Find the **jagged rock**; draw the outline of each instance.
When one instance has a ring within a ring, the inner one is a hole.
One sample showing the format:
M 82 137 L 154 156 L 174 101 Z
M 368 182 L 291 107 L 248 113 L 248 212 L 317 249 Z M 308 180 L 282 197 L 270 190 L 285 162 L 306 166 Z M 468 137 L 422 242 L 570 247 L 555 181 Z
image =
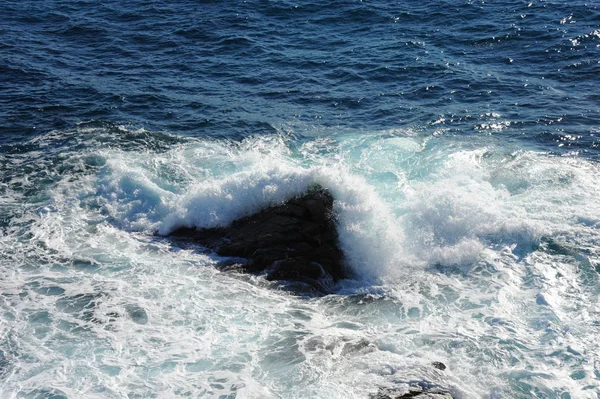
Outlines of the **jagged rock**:
M 431 388 L 429 389 L 418 386 L 411 386 L 408 391 L 399 392 L 393 389 L 382 389 L 375 395 L 371 395 L 371 399 L 407 399 L 411 398 L 422 399 L 453 399 L 453 396 L 447 391 L 437 388 Z
M 435 361 L 432 363 L 433 367 L 434 367 L 438 369 L 443 371 L 444 370 L 447 368 L 445 364 L 441 362 L 437 361 Z
M 342 261 L 342 253 L 338 245 L 338 239 L 332 210 L 333 198 L 327 190 L 320 187 L 314 187 L 304 195 L 291 199 L 282 205 L 269 207 L 255 214 L 234 221 L 230 226 L 206 229 L 181 228 L 170 234 L 178 239 L 196 243 L 216 252 L 220 256 L 244 258 L 246 262 L 235 263 L 236 269 L 255 273 L 266 272 L 268 280 L 285 280 L 304 283 L 309 285 L 321 292 L 328 291 L 323 283 L 328 280 L 337 281 L 345 277 Z

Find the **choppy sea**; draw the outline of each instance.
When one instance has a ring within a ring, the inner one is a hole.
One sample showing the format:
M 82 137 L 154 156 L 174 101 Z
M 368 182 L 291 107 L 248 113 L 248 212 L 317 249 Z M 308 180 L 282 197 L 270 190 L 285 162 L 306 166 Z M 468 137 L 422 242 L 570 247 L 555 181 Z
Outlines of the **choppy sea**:
M 274 1 L 42 0 L 0 1 L 0 397 L 37 399 L 112 398 L 367 398 L 386 388 L 400 389 L 414 384 L 448 389 L 455 398 L 600 398 L 600 4 L 592 0 Z M 262 277 L 219 271 L 215 255 L 173 245 L 163 236 L 180 226 L 215 227 L 300 194 L 316 183 L 330 190 L 346 265 L 353 277 L 339 283 L 334 294 L 316 298 L 295 295 Z M 431 366 L 434 361 L 447 365 L 444 371 Z

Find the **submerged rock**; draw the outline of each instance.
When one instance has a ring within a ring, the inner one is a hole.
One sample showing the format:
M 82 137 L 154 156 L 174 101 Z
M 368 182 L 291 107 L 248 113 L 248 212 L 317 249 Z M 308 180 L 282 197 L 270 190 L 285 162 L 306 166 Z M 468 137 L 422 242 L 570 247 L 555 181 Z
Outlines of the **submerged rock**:
M 406 399 L 410 398 L 425 399 L 453 399 L 453 396 L 447 391 L 437 388 L 433 388 L 429 389 L 417 386 L 411 386 L 408 391 L 399 392 L 392 389 L 383 389 L 375 395 L 371 395 L 371 399 Z
M 337 281 L 345 277 L 332 208 L 334 199 L 327 190 L 316 186 L 303 195 L 289 200 L 282 205 L 269 207 L 255 214 L 237 220 L 227 227 L 205 229 L 179 228 L 170 235 L 180 240 L 196 243 L 216 252 L 219 256 L 237 257 L 246 260 L 233 265 L 230 261 L 227 267 L 243 271 L 257 273 L 266 272 L 268 280 L 282 280 L 305 283 L 320 292 L 326 293 L 328 282 Z
M 433 367 L 434 367 L 438 369 L 443 371 L 444 370 L 447 368 L 445 364 L 441 362 L 437 361 L 435 361 L 432 363 Z

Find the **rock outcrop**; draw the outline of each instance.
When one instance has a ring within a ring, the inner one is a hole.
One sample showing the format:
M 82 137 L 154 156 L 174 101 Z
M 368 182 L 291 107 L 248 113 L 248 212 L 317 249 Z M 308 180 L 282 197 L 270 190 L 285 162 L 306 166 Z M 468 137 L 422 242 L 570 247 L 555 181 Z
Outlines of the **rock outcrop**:
M 235 262 L 229 266 L 244 271 L 254 273 L 266 273 L 268 280 L 283 280 L 305 284 L 322 293 L 328 293 L 330 284 L 345 277 L 342 261 L 342 253 L 339 248 L 335 222 L 332 211 L 333 199 L 328 190 L 315 186 L 302 196 L 291 199 L 282 205 L 269 207 L 255 214 L 236 220 L 230 226 L 206 229 L 180 228 L 170 235 L 178 239 L 199 244 L 221 256 L 243 258 L 243 261 Z
M 422 399 L 453 399 L 453 396 L 449 392 L 442 389 L 436 388 L 427 389 L 417 386 L 411 386 L 407 392 L 400 393 L 392 389 L 385 389 L 381 390 L 378 394 L 371 396 L 371 399 L 407 399 L 411 398 Z

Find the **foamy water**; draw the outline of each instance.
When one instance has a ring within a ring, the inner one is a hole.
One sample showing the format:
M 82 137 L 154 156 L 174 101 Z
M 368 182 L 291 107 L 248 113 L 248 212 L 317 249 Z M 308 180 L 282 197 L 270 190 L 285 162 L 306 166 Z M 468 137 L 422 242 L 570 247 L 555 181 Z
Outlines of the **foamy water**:
M 598 247 L 600 240 L 600 169 L 596 163 L 575 157 L 559 157 L 500 143 L 490 136 L 477 142 L 443 135 L 423 137 L 410 131 L 342 131 L 297 138 L 279 134 L 249 138 L 242 141 L 179 139 L 147 132 L 83 127 L 37 137 L 21 154 L 3 155 L 13 180 L 3 184 L 0 266 L 0 371 L 3 397 L 110 397 L 365 398 L 382 387 L 397 387 L 416 382 L 448 388 L 456 398 L 505 398 L 510 397 L 597 398 L 600 376 L 600 301 Z M 327 188 L 333 196 L 341 246 L 353 278 L 339 283 L 336 294 L 320 298 L 299 298 L 258 276 L 221 272 L 213 266 L 220 259 L 193 248 L 176 248 L 163 236 L 179 226 L 211 227 L 228 224 L 235 219 L 299 194 L 315 183 Z M 430 365 L 437 360 L 449 366 L 443 372 Z

